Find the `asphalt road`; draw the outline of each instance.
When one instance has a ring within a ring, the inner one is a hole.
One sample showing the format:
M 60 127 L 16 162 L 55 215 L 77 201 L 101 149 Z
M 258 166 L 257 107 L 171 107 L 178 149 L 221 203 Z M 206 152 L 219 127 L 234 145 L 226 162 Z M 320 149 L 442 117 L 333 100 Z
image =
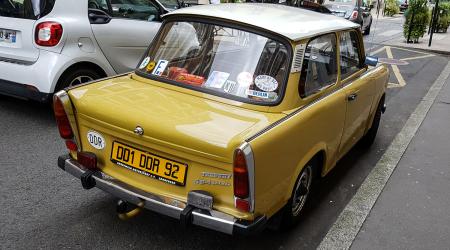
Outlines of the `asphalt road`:
M 288 232 L 266 230 L 259 235 L 247 238 L 236 236 L 230 236 L 197 227 L 183 229 L 176 220 L 146 211 L 130 221 L 120 221 L 115 212 L 115 198 L 97 189 L 86 191 L 81 187 L 80 182 L 58 168 L 56 162 L 58 156 L 66 152 L 63 142 L 59 138 L 50 106 L 4 96 L 0 96 L 0 212 L 0 240 L 2 249 L 67 248 L 84 249 L 88 248 L 111 249 L 133 248 L 162 249 L 254 249 L 315 249 L 337 217 L 403 125 L 448 61 L 447 57 L 431 56 L 418 60 L 410 60 L 409 65 L 397 66 L 406 84 L 403 88 L 394 86 L 399 82 L 396 75 L 391 73 L 392 88 L 388 89 L 387 96 L 388 111 L 384 114 L 376 142 L 370 150 L 362 150 L 357 146 L 343 159 L 329 176 L 323 179 L 317 194 L 300 224 Z M 393 58 L 417 57 L 421 55 L 408 51 L 392 49 Z M 377 56 L 387 57 L 386 51 L 381 50 Z M 380 47 L 374 47 L 374 51 Z

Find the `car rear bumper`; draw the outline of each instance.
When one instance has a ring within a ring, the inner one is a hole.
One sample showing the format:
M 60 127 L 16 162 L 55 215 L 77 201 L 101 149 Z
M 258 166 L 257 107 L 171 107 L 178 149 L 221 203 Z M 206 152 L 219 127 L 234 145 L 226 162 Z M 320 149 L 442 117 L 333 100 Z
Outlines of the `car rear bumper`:
M 97 171 L 92 174 L 93 182 L 96 187 L 117 197 L 125 201 L 135 204 L 144 203 L 144 208 L 174 218 L 182 220 L 185 215 L 188 206 L 183 202 L 171 198 L 145 192 L 130 186 L 100 171 Z M 229 215 L 215 210 L 205 210 L 194 208 L 190 214 L 188 224 L 193 224 L 228 234 L 252 234 L 260 231 L 266 226 L 267 219 L 264 215 L 250 222 L 241 220 Z M 58 166 L 78 179 L 82 179 L 84 174 L 89 171 L 68 155 L 63 155 L 58 158 Z
M 12 95 L 39 101 L 47 101 L 49 96 L 51 96 L 62 69 L 70 59 L 60 54 L 48 51 L 40 50 L 39 57 L 36 61 L 24 61 L 0 57 L 0 92 L 5 94 Z

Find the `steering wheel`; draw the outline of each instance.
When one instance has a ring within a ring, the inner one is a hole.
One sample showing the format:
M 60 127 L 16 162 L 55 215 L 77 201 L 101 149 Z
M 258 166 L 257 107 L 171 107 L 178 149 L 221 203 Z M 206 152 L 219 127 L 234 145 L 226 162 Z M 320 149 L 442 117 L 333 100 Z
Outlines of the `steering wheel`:
M 98 3 L 94 0 L 90 0 L 88 4 L 88 8 L 96 9 L 100 9 L 100 7 Z

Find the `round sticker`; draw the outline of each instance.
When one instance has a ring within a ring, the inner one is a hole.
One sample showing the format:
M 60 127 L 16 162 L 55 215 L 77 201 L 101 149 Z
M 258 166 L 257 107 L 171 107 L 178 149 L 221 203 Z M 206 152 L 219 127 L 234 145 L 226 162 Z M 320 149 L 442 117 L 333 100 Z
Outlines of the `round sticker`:
M 139 69 L 143 69 L 144 68 L 148 65 L 150 61 L 150 57 L 146 57 L 141 63 L 139 67 Z
M 268 75 L 260 75 L 255 78 L 255 85 L 260 89 L 267 92 L 275 91 L 278 87 L 278 83 L 275 78 L 272 77 Z
M 97 149 L 103 149 L 105 146 L 105 140 L 101 134 L 95 131 L 89 131 L 87 134 L 87 138 L 90 145 Z
M 152 71 L 156 65 L 156 62 L 152 61 L 150 62 L 149 62 L 146 68 L 147 71 Z
M 247 72 L 241 72 L 237 77 L 237 82 L 242 86 L 250 86 L 253 81 L 253 75 L 251 73 Z

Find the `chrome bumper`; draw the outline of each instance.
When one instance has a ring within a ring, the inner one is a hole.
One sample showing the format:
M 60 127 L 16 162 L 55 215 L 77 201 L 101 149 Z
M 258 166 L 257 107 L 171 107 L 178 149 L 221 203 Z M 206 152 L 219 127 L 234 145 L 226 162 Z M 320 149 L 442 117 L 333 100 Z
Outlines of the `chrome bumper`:
M 189 207 L 183 202 L 169 198 L 145 192 L 113 178 L 100 171 L 92 173 L 95 187 L 111 194 L 125 201 L 135 204 L 140 202 L 144 202 L 144 208 L 162 214 L 181 220 L 185 212 L 183 211 Z M 239 220 L 227 214 L 214 210 L 206 211 L 198 208 L 194 208 L 190 215 L 188 223 L 200 226 L 228 234 L 250 234 L 258 232 L 264 228 L 267 221 L 265 216 L 259 217 L 251 222 Z M 80 180 L 84 174 L 89 171 L 73 159 L 68 155 L 63 155 L 58 158 L 58 166 Z

